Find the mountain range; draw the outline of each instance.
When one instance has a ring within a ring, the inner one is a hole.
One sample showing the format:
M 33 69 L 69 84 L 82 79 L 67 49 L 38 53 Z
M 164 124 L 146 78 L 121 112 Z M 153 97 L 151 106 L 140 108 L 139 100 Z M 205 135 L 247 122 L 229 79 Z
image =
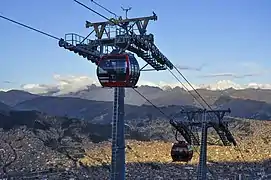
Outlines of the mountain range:
M 160 106 L 175 105 L 196 105 L 194 98 L 190 95 L 193 94 L 198 99 L 198 95 L 193 91 L 188 91 L 178 86 L 174 88 L 168 87 L 170 86 L 161 88 L 152 86 L 148 86 L 140 86 L 136 89 L 152 102 L 156 105 Z M 267 89 L 252 89 L 254 88 L 236 90 L 236 89 L 231 88 L 223 90 L 219 90 L 197 89 L 198 93 L 211 105 L 221 96 L 229 96 L 233 98 L 248 99 L 258 101 L 262 101 L 267 103 L 271 103 L 271 90 Z M 94 85 L 90 85 L 86 89 L 75 92 L 71 92 L 60 96 L 64 97 L 78 97 L 84 99 L 94 100 L 99 101 L 112 101 L 113 97 L 113 89 L 104 88 Z M 146 100 L 138 95 L 133 89 L 126 89 L 125 104 L 139 105 L 146 104 Z
M 111 121 L 112 111 L 113 89 L 107 88 L 102 88 L 95 85 L 90 85 L 86 89 L 57 96 L 53 94 L 32 94 L 28 92 L 19 90 L 12 90 L 5 92 L 0 92 L 0 110 L 5 111 L 10 109 L 17 110 L 34 110 L 56 116 L 64 116 L 88 120 L 101 123 L 108 123 Z M 198 89 L 198 91 L 208 104 L 214 108 L 220 108 L 224 109 L 231 108 L 232 111 L 230 116 L 245 118 L 271 120 L 271 90 L 263 89 L 250 89 L 236 90 L 231 88 L 224 90 L 218 90 L 214 91 L 205 89 Z M 140 86 L 136 89 L 139 92 L 154 104 L 161 107 L 167 115 L 172 115 L 184 108 L 193 106 L 194 107 L 201 107 L 192 96 L 197 97 L 196 93 L 192 91 L 188 92 L 179 87 L 171 88 L 162 88 L 150 86 Z M 165 118 L 163 114 L 162 114 L 154 108 L 143 98 L 142 98 L 135 90 L 126 88 L 125 104 L 125 115 L 127 120 L 159 118 Z M 203 101 L 199 100 L 202 105 L 204 105 Z
M 100 101 L 113 101 L 113 89 L 109 88 L 102 88 L 94 84 L 86 86 L 83 90 L 81 90 L 64 94 L 56 95 L 54 91 L 43 94 L 31 94 L 26 91 L 16 90 L 12 90 L 5 92 L 0 90 L 0 101 L 8 105 L 12 106 L 25 100 L 29 100 L 38 96 L 46 96 L 69 97 L 73 97 L 91 100 Z M 155 104 L 160 106 L 171 105 L 182 105 L 184 104 L 195 105 L 193 98 L 191 95 L 191 93 L 198 98 L 198 95 L 193 91 L 187 91 L 181 87 L 177 86 L 173 88 L 169 86 L 165 86 L 161 87 L 154 86 L 142 85 L 137 88 L 138 91 Z M 271 103 L 271 89 L 257 89 L 253 88 L 239 89 L 230 88 L 222 90 L 209 90 L 208 88 L 196 89 L 201 95 L 209 104 L 213 104 L 220 96 L 229 96 L 233 98 L 248 99 L 258 101 L 262 101 L 267 103 Z M 141 97 L 132 89 L 127 88 L 126 91 L 125 103 L 133 105 L 141 105 L 146 103 L 145 99 Z

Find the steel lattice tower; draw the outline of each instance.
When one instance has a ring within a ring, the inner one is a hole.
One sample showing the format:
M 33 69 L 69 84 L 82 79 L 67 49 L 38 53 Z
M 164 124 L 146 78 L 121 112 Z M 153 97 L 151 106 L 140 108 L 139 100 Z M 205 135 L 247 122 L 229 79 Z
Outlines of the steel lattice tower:
M 171 125 L 180 133 L 189 144 L 198 145 L 200 145 L 200 154 L 198 167 L 197 174 L 197 180 L 207 180 L 207 174 L 208 170 L 206 162 L 207 162 L 207 133 L 209 127 L 213 127 L 218 134 L 224 146 L 230 146 L 233 144 L 235 147 L 237 144 L 234 138 L 229 130 L 227 125 L 227 121 L 223 120 L 225 113 L 230 113 L 231 111 L 230 109 L 224 110 L 213 110 L 200 109 L 196 110 L 187 110 L 189 111 L 182 110 L 174 116 L 184 114 L 187 116 L 187 121 L 181 120 L 183 121 L 172 120 Z M 199 140 L 194 132 L 190 130 L 196 127 L 201 128 L 201 140 L 199 144 Z M 195 119 L 197 114 L 198 119 Z M 208 115 L 208 120 L 206 116 L 206 115 Z
M 122 87 L 115 87 L 114 90 L 113 110 L 112 127 L 112 144 L 111 175 L 111 180 L 124 180 L 125 178 L 125 145 L 124 124 L 124 105 L 125 89 Z

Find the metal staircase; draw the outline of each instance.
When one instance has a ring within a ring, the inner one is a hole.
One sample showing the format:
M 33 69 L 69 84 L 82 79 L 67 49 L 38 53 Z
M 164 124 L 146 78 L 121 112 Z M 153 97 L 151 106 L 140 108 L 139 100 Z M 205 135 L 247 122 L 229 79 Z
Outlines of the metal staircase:
M 214 125 L 213 127 L 216 131 L 220 138 L 224 146 L 230 146 L 231 144 L 228 140 L 226 136 L 224 131 L 218 126 L 220 125 Z
M 91 46 L 89 45 L 92 41 L 88 39 L 86 39 L 82 36 L 72 33 L 70 33 L 65 35 L 65 41 L 64 39 L 60 39 L 59 42 L 59 46 L 69 50 L 70 51 L 72 51 L 80 56 L 81 56 L 88 59 L 89 60 L 94 63 L 97 64 L 100 58 L 100 54 L 99 51 L 95 50 L 95 46 Z
M 187 142 L 188 143 L 194 145 L 199 145 L 199 140 L 188 127 L 181 122 L 177 122 L 173 120 L 171 120 L 170 123 L 180 134 L 181 132 L 181 134 Z
M 225 124 L 221 123 L 219 124 L 214 124 L 212 125 L 214 129 L 215 129 L 222 141 L 224 146 L 231 146 L 231 142 L 235 147 L 237 144 L 233 136 L 226 126 Z
M 220 128 L 224 131 L 225 135 L 226 136 L 228 141 L 230 142 L 235 146 L 237 146 L 237 143 L 234 138 L 232 134 L 229 130 L 226 124 L 222 123 L 220 124 Z
M 197 145 L 199 145 L 199 141 L 200 137 L 199 138 L 198 128 L 194 126 L 190 126 L 190 130 L 193 134 L 195 138 L 193 139 L 192 140 L 192 144 Z

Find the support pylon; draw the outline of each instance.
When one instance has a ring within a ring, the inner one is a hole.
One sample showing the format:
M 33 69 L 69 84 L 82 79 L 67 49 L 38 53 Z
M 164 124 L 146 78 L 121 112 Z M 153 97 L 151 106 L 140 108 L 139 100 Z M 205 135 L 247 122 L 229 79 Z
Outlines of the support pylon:
M 111 169 L 111 180 L 125 180 L 125 142 L 124 121 L 124 105 L 125 89 L 122 87 L 115 87 L 114 90 L 113 110 L 112 125 L 112 148 Z

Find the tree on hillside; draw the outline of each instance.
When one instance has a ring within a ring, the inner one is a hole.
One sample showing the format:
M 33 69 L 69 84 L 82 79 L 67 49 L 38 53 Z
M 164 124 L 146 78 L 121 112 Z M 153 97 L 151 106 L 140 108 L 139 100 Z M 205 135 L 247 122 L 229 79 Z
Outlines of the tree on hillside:
M 22 144 L 25 137 L 24 133 L 25 129 L 26 128 L 19 128 L 17 129 L 12 129 L 8 131 L 3 131 L 3 129 L 0 129 L 0 160 L 1 174 L 7 175 L 8 173 L 8 167 L 9 167 L 18 159 L 18 155 L 17 151 L 22 148 Z
M 85 151 L 82 146 L 81 139 L 77 133 L 79 132 L 77 132 L 75 127 L 71 128 L 72 124 L 67 125 L 69 126 L 62 127 L 62 125 L 60 121 L 52 121 L 52 123 L 49 128 L 45 130 L 37 129 L 34 132 L 37 138 L 42 141 L 45 146 L 49 147 L 53 150 L 54 150 L 62 154 L 67 158 L 73 162 L 74 166 L 76 166 L 80 158 L 83 158 L 85 154 Z

